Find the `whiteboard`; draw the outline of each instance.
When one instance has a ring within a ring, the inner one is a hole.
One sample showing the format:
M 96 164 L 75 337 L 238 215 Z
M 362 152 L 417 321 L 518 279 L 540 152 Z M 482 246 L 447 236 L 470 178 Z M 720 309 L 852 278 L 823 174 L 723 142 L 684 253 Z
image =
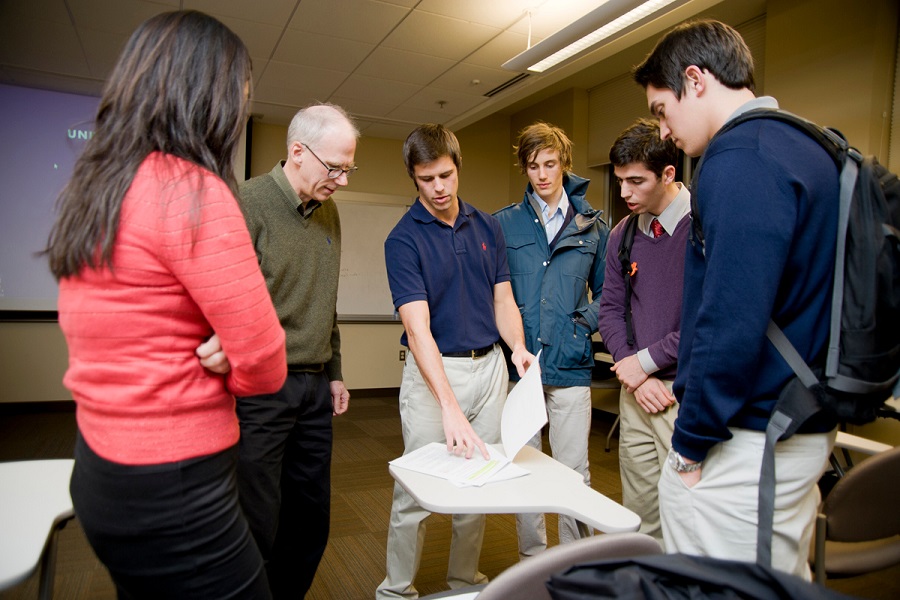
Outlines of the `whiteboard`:
M 341 262 L 337 306 L 338 320 L 343 321 L 396 321 L 384 260 L 384 242 L 391 231 L 407 210 L 412 200 L 406 197 L 346 192 L 337 192 L 333 197 L 338 208 L 341 225 Z

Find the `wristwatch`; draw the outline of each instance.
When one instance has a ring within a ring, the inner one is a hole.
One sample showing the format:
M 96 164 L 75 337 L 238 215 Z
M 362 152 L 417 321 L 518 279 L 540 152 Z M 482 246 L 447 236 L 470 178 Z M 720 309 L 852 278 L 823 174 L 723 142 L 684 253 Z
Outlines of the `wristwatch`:
M 688 473 L 693 472 L 701 468 L 702 464 L 702 461 L 688 464 L 682 456 L 673 449 L 670 452 L 667 460 L 670 466 L 678 473 Z

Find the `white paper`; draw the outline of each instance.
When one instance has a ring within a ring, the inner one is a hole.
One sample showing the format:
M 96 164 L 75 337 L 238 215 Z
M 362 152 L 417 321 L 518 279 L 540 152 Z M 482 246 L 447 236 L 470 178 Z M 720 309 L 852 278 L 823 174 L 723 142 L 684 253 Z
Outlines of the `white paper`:
M 446 479 L 458 486 L 480 486 L 490 481 L 501 481 L 527 475 L 528 470 L 511 463 L 517 452 L 548 422 L 539 363 L 540 350 L 525 375 L 508 395 L 501 418 L 501 430 L 502 448 L 487 444 L 491 460 L 485 460 L 477 448 L 470 459 L 447 452 L 446 443 L 434 442 L 390 462 L 394 466 Z
M 510 462 L 493 473 L 489 480 L 483 483 L 494 483 L 508 480 L 528 475 L 530 471 L 514 463 Z M 455 482 L 451 482 L 460 487 L 467 487 L 471 484 Z
M 471 458 L 467 459 L 463 456 L 458 456 L 448 451 L 445 443 L 434 442 L 390 462 L 395 466 L 447 479 L 458 485 L 473 486 L 479 486 L 484 484 L 510 462 L 501 452 L 487 444 L 490 460 L 486 460 L 477 449 Z
M 501 418 L 501 437 L 504 451 L 507 457 L 513 459 L 519 451 L 548 421 L 541 377 L 541 373 L 539 360 L 541 352 L 539 350 L 534 360 L 522 378 L 509 393 Z

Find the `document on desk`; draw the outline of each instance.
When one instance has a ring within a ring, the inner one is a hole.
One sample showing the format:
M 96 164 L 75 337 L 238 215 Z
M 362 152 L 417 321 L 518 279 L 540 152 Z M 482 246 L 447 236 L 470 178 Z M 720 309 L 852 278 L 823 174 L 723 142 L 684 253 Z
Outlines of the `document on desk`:
M 463 456 L 458 456 L 448 451 L 445 443 L 439 442 L 434 442 L 406 455 L 389 462 L 395 466 L 446 479 L 459 486 L 480 486 L 490 480 L 510 463 L 509 459 L 490 445 L 486 445 L 491 458 L 487 461 L 477 449 L 472 457 L 468 459 Z
M 512 460 L 521 449 L 548 421 L 541 377 L 541 372 L 539 359 L 542 351 L 538 351 L 534 360 L 524 376 L 509 393 L 504 408 L 501 419 L 501 437 L 505 455 Z
M 476 450 L 470 459 L 450 453 L 444 442 L 434 442 L 389 462 L 394 466 L 446 479 L 458 486 L 480 486 L 491 481 L 501 481 L 529 474 L 527 470 L 511 462 L 519 451 L 547 421 L 547 416 L 542 385 L 538 353 L 526 374 L 508 395 L 501 418 L 502 450 L 486 443 L 490 456 L 488 461 Z

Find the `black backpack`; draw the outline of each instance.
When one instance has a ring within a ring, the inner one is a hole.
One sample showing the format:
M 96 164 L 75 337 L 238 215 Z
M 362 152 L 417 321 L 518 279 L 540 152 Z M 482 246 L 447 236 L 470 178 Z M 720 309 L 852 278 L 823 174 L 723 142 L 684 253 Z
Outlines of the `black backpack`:
M 850 146 L 840 132 L 822 127 L 784 110 L 763 108 L 745 112 L 722 126 L 717 136 L 746 121 L 761 118 L 773 119 L 790 124 L 816 140 L 834 160 L 840 172 L 840 198 L 836 255 L 829 340 L 824 365 L 807 365 L 779 327 L 770 319 L 767 336 L 796 374 L 781 393 L 767 427 L 759 494 L 757 559 L 760 564 L 770 565 L 775 478 L 774 442 L 790 437 L 809 418 L 823 411 L 835 421 L 862 424 L 873 421 L 879 414 L 889 415 L 882 406 L 891 396 L 900 378 L 900 180 L 870 156 L 866 157 Z M 703 246 L 702 224 L 692 195 L 692 242 Z M 695 182 L 703 163 L 702 156 L 695 173 Z
M 637 229 L 638 216 L 630 212 L 625 223 L 623 234 L 618 250 L 617 256 L 621 266 L 621 271 L 624 281 L 625 288 L 624 315 L 625 319 L 627 344 L 631 348 L 635 344 L 631 305 L 632 289 L 631 277 L 637 272 L 636 265 L 631 262 L 630 257 Z

